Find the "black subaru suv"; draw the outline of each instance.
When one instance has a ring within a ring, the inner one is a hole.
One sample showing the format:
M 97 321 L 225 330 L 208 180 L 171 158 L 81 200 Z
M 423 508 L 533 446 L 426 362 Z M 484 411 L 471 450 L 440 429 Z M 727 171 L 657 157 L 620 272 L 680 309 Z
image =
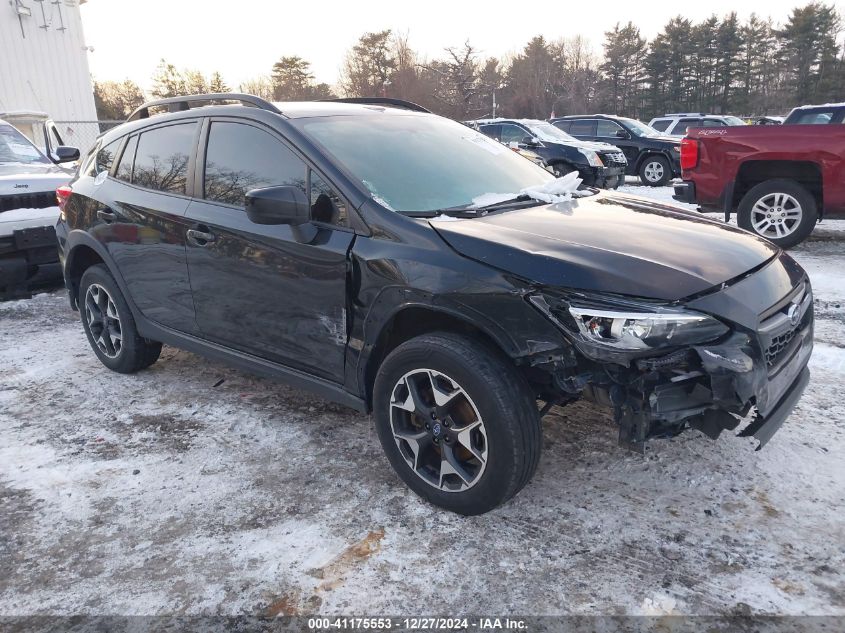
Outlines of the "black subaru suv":
M 666 184 L 673 178 L 681 176 L 680 159 L 680 138 L 665 135 L 635 119 L 610 115 L 598 114 L 594 115 L 575 115 L 556 118 L 549 120 L 553 125 L 576 138 L 589 141 L 602 141 L 616 144 L 624 153 L 627 160 L 627 174 L 638 176 L 643 184 L 651 186 L 661 186 Z
M 813 327 L 812 293 L 806 273 L 782 250 L 746 232 L 643 199 L 592 189 L 574 191 L 575 177 L 558 178 L 478 132 L 409 104 L 373 99 L 360 103 L 318 102 L 272 104 L 250 95 L 218 94 L 169 99 L 143 106 L 124 124 L 102 135 L 63 195 L 57 232 L 69 297 L 96 356 L 116 372 L 135 373 L 157 361 L 162 342 L 274 377 L 374 416 L 376 430 L 391 465 L 414 491 L 437 505 L 469 515 L 494 509 L 526 485 L 537 467 L 541 445 L 540 418 L 552 407 L 585 398 L 612 408 L 622 444 L 641 450 L 645 440 L 696 428 L 713 437 L 738 427 L 764 444 L 786 419 L 807 384 Z M 172 112 L 149 116 L 153 106 L 166 106 Z
M 577 171 L 585 186 L 614 189 L 623 184 L 626 165 L 625 156 L 619 148 L 609 144 L 578 140 L 544 121 L 532 119 L 505 119 L 499 118 L 465 122 L 486 135 L 506 145 L 516 144 L 519 148 L 529 150 L 541 156 L 545 163 L 557 177 Z

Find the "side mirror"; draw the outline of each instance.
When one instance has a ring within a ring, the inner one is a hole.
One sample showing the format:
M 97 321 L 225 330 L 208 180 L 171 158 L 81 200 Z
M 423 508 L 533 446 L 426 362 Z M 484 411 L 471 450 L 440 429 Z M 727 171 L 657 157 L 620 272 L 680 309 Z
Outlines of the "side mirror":
M 616 131 L 615 135 L 617 138 L 624 139 L 630 139 L 631 137 L 630 133 L 624 130 L 620 130 L 622 129 Z
M 69 146 L 60 145 L 55 148 L 54 154 L 55 156 L 54 162 L 59 163 L 64 163 L 78 161 L 80 157 L 80 151 L 78 148 Z
M 245 208 L 248 218 L 254 223 L 264 225 L 291 225 L 295 240 L 306 243 L 313 241 L 318 229 L 310 223 L 312 219 L 310 206 L 307 198 L 303 190 L 294 186 L 274 186 L 263 188 L 254 189 L 247 192 L 245 198 Z
M 253 223 L 265 225 L 276 225 L 280 224 L 299 225 L 311 221 L 310 207 L 304 192 L 296 186 L 274 186 L 263 188 L 254 189 L 247 192 L 245 198 L 245 207 L 247 215 Z
M 529 147 L 536 147 L 540 145 L 540 140 L 536 137 L 525 136 L 522 140 L 522 144 L 523 144 Z

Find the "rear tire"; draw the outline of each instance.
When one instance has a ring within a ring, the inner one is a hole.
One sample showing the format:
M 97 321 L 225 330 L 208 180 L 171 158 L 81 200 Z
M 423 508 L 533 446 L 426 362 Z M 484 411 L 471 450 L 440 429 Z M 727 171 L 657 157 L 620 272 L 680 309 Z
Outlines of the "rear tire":
M 807 189 L 797 182 L 789 179 L 772 179 L 758 184 L 748 191 L 742 199 L 737 209 L 737 222 L 739 226 L 771 241 L 782 248 L 789 248 L 798 244 L 810 235 L 819 216 L 815 199 Z
M 99 359 L 107 368 L 120 373 L 134 373 L 151 365 L 159 358 L 162 344 L 139 336 L 131 311 L 118 286 L 105 265 L 97 264 L 87 269 L 81 277 L 78 303 L 82 324 L 92 348 Z
M 672 176 L 671 168 L 668 161 L 664 156 L 652 155 L 645 158 L 642 162 L 639 169 L 639 176 L 642 183 L 648 186 L 662 186 L 668 183 Z
M 413 491 L 433 504 L 463 515 L 482 514 L 506 502 L 527 484 L 537 467 L 541 450 L 541 430 L 535 399 L 527 382 L 515 367 L 494 350 L 470 338 L 449 333 L 435 333 L 408 340 L 390 353 L 379 368 L 374 384 L 374 416 L 379 439 L 394 470 Z

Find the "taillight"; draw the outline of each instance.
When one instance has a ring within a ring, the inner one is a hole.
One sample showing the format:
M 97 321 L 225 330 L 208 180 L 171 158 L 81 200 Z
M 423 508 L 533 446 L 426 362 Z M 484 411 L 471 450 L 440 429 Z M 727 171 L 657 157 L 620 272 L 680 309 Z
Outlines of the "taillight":
M 72 188 L 68 185 L 64 185 L 56 188 L 56 195 L 57 203 L 61 211 L 63 211 L 66 203 L 70 197 L 72 193 Z
M 694 139 L 685 138 L 681 140 L 680 159 L 680 165 L 682 170 L 686 170 L 691 169 L 697 166 L 699 158 L 699 145 L 698 141 Z

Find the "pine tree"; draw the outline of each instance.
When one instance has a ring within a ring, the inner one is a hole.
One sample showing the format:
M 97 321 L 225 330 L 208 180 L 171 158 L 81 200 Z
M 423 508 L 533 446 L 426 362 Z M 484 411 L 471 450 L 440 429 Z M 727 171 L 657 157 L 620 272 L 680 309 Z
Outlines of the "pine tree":
M 839 48 L 836 41 L 840 28 L 840 17 L 834 8 L 814 1 L 804 6 L 794 9 L 787 22 L 777 35 L 781 43 L 781 58 L 792 92 L 793 100 L 796 105 L 828 100 L 835 86 L 834 73 Z
M 717 51 L 716 70 L 718 111 L 722 113 L 731 113 L 733 104 L 732 99 L 734 89 L 739 87 L 735 85 L 741 73 L 745 44 L 740 33 L 740 28 L 736 13 L 732 12 L 722 20 L 717 29 L 716 37 Z

